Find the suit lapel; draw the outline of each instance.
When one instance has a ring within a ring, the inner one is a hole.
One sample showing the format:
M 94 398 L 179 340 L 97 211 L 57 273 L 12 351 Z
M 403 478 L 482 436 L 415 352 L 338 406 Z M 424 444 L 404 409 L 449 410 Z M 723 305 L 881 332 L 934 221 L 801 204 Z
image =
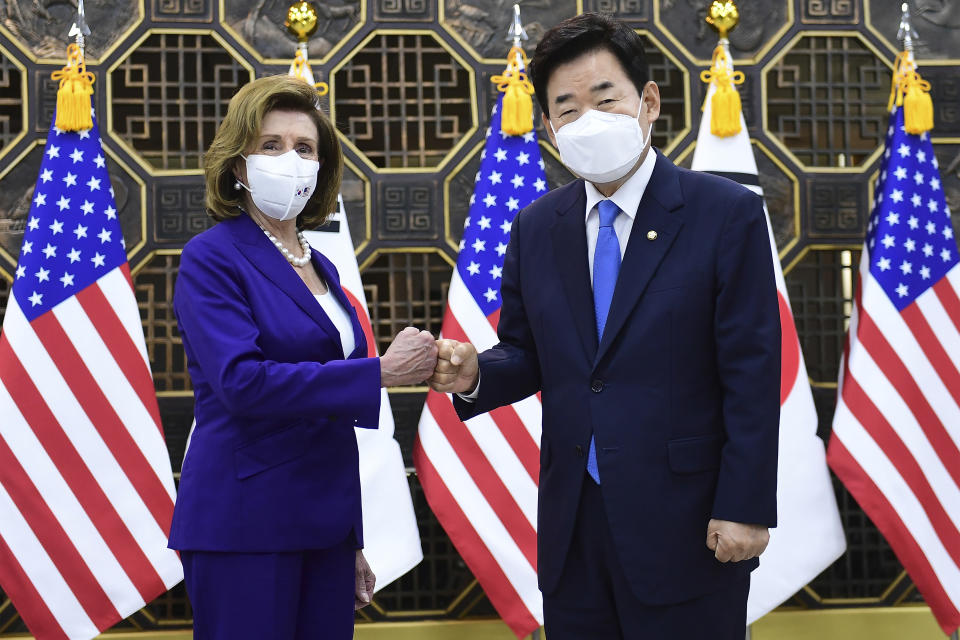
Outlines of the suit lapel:
M 231 221 L 231 227 L 238 250 L 269 280 L 288 296 L 327 333 L 340 345 L 340 334 L 324 312 L 304 282 L 297 276 L 292 267 L 266 237 L 258 225 L 245 214 Z M 319 261 L 314 254 L 313 262 L 316 267 Z
M 586 197 L 582 181 L 577 180 L 570 188 L 575 190 L 573 200 L 559 209 L 557 219 L 551 229 L 555 262 L 580 339 L 588 359 L 592 358 L 597 350 L 598 342 L 592 288 L 589 279 L 589 269 L 587 261 L 587 244 L 584 220 Z
M 678 215 L 669 213 L 683 205 L 680 189 L 678 171 L 670 161 L 658 154 L 654 171 L 640 202 L 621 267 L 603 335 L 596 353 L 595 365 L 600 361 L 625 323 L 680 231 L 683 223 Z M 650 231 L 657 232 L 654 240 L 647 239 Z

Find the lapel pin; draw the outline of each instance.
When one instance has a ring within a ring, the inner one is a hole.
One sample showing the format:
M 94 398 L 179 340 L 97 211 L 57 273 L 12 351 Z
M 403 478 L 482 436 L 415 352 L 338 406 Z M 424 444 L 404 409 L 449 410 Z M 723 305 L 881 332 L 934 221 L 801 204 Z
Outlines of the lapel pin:
M 657 239 L 658 235 L 658 234 L 655 230 L 651 230 L 647 232 L 647 236 L 646 236 L 648 240 L 653 241 Z

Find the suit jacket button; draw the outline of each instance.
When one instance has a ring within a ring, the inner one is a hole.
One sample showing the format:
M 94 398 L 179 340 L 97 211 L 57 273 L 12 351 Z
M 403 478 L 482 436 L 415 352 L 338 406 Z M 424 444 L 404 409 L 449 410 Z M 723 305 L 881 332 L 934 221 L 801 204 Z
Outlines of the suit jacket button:
M 579 457 L 583 457 L 584 453 L 583 448 L 581 445 L 576 445 L 575 449 L 578 456 Z
M 591 390 L 595 393 L 601 393 L 604 387 L 604 384 L 602 380 L 597 379 L 592 381 L 591 386 Z

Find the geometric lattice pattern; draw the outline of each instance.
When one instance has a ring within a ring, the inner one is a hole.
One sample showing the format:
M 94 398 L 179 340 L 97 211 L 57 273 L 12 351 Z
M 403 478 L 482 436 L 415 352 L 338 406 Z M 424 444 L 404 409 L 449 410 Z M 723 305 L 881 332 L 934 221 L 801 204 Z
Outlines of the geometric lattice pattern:
M 146 345 L 157 391 L 187 391 L 192 389 L 186 365 L 186 359 L 173 310 L 173 292 L 180 259 L 179 255 L 160 255 L 155 256 L 137 272 L 135 279 L 135 291 L 145 335 Z
M 650 79 L 656 82 L 660 90 L 661 100 L 660 115 L 653 128 L 652 139 L 654 145 L 662 148 L 670 144 L 685 128 L 686 99 L 683 90 L 686 80 L 684 72 L 660 49 L 650 37 L 642 34 L 644 53 L 648 63 Z
M 436 253 L 403 252 L 399 253 L 386 253 L 377 257 L 363 272 L 364 289 L 369 307 L 373 330 L 380 353 L 384 352 L 396 335 L 406 326 L 415 326 L 439 336 L 452 269 L 450 264 Z
M 836 382 L 844 343 L 846 327 L 852 307 L 853 285 L 859 264 L 860 250 L 814 250 L 809 252 L 793 268 L 786 277 L 788 291 L 798 334 L 806 361 L 809 376 L 816 382 Z
M 202 154 L 213 139 L 217 126 L 225 114 L 229 100 L 239 88 L 250 80 L 249 73 L 211 35 L 158 33 L 151 35 L 130 54 L 112 73 L 112 107 L 114 131 L 129 144 L 153 167 L 159 169 L 199 169 Z
M 334 108 L 337 120 L 344 128 L 345 134 L 377 168 L 421 168 L 437 166 L 471 127 L 473 105 L 470 90 L 471 74 L 431 35 L 380 34 L 373 37 L 334 76 Z
M 23 73 L 0 50 L 0 150 L 7 146 L 13 139 L 21 133 L 24 127 L 22 100 L 22 84 L 25 80 Z
M 767 73 L 768 126 L 772 134 L 779 138 L 803 164 L 816 167 L 834 167 L 838 154 L 845 154 L 848 167 L 860 165 L 882 143 L 887 119 L 886 104 L 891 78 L 891 70 L 855 36 L 804 36 Z

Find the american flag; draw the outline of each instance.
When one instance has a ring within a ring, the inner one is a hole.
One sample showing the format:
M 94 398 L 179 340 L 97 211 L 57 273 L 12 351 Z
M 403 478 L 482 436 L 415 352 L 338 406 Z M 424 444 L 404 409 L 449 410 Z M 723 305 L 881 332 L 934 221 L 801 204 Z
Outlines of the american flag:
M 0 585 L 37 639 L 91 638 L 140 608 L 183 578 L 178 555 L 166 547 L 174 500 L 174 485 L 115 203 L 97 126 L 92 130 L 67 133 L 51 127 L 34 193 L 0 342 Z
M 960 277 L 957 245 L 929 135 L 905 133 L 903 109 L 898 106 L 890 117 L 885 153 L 860 265 L 859 285 L 849 328 L 828 457 L 829 464 L 893 548 L 947 635 L 960 627 L 960 395 Z
M 541 405 L 536 396 L 463 422 L 456 416 L 450 395 L 430 391 L 420 422 L 414 457 L 418 475 L 431 508 L 503 620 L 522 638 L 543 624 L 542 601 L 536 574 L 536 531 Z M 548 190 L 536 133 L 511 137 L 501 132 L 502 93 L 492 113 L 458 258 L 449 289 L 448 305 L 442 327 L 442 336 L 472 343 L 481 351 L 497 344 L 496 330 L 500 311 L 500 280 L 512 221 L 518 212 Z

